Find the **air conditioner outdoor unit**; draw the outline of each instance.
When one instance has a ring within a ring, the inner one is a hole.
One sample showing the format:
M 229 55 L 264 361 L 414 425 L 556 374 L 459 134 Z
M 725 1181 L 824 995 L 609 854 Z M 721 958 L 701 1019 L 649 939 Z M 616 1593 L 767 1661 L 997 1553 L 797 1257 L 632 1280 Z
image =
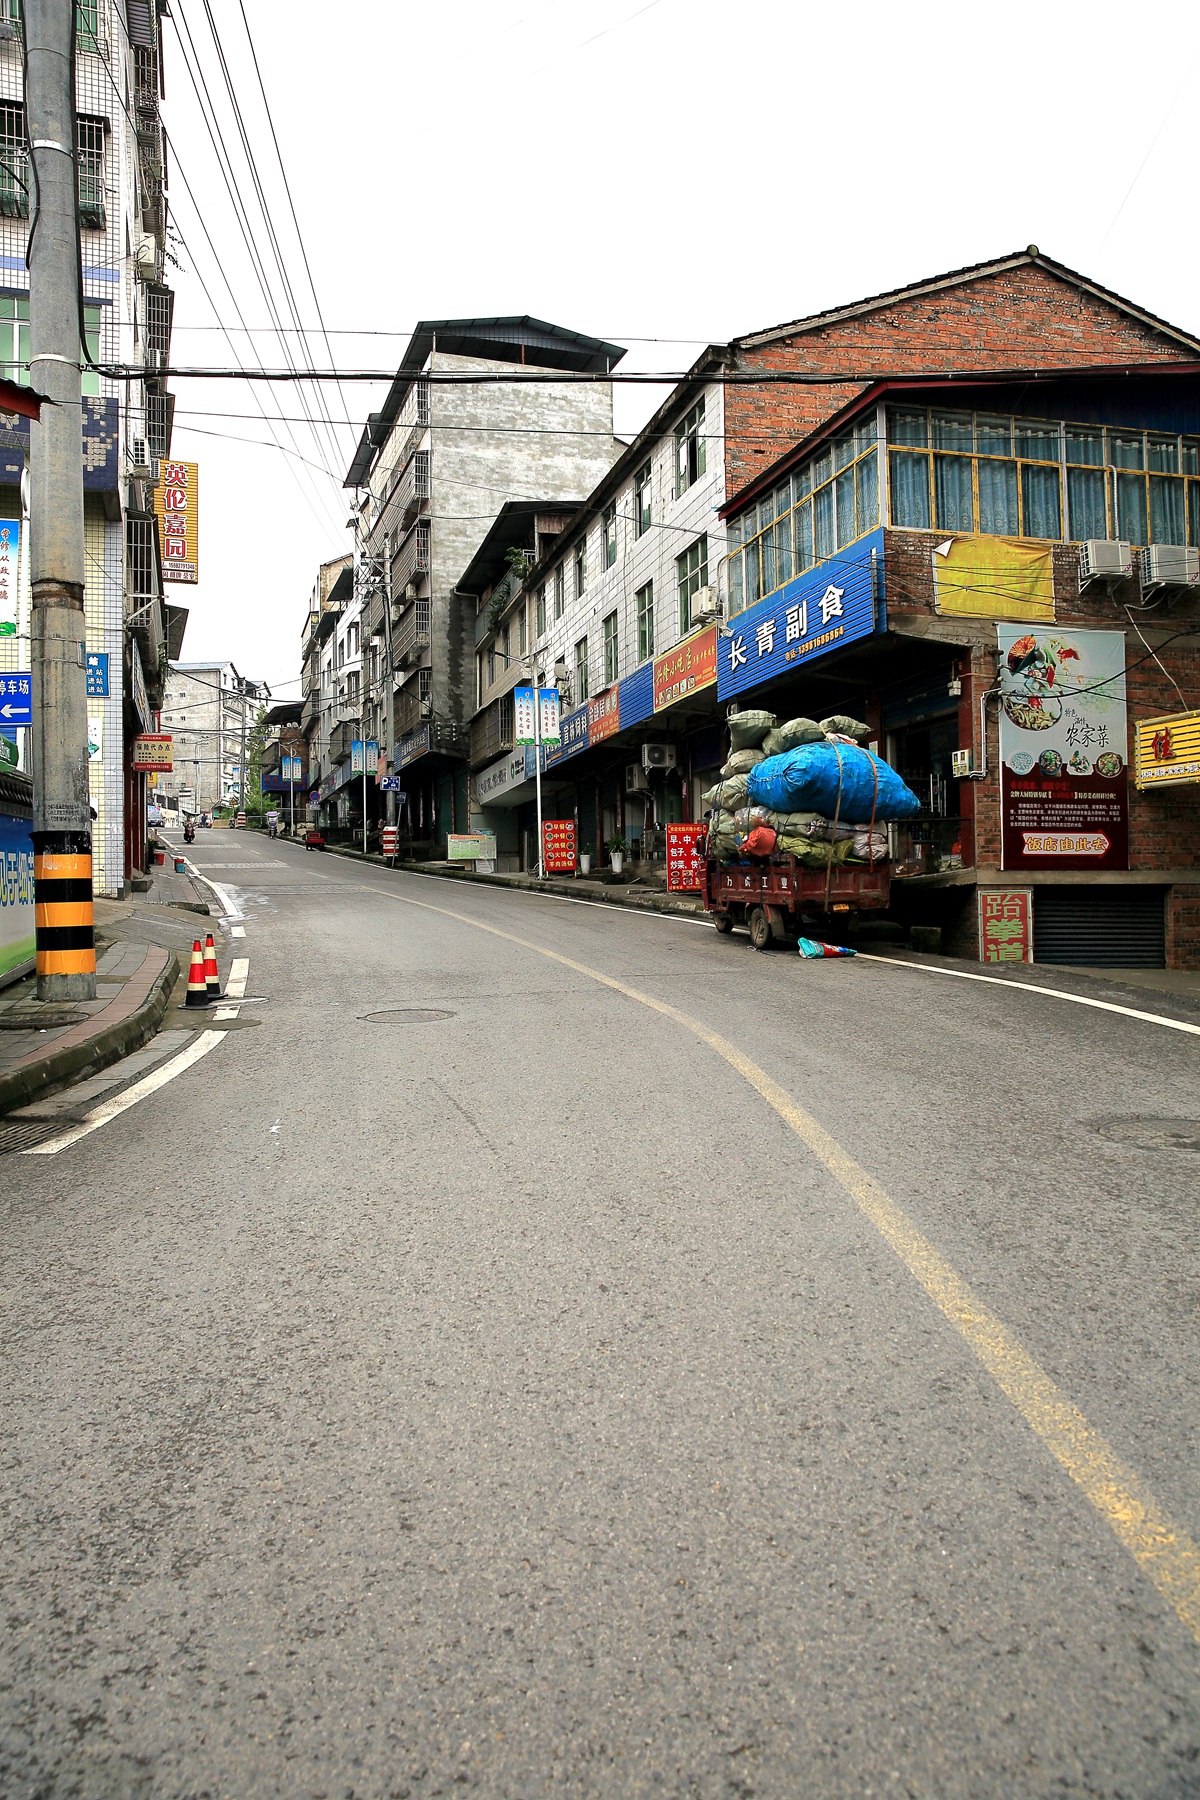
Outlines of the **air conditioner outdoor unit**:
M 1133 572 L 1133 557 L 1131 543 L 1123 541 L 1099 540 L 1086 540 L 1079 545 L 1080 580 L 1084 583 L 1092 580 L 1105 578 L 1112 579 L 1131 577 Z
M 568 676 L 567 662 L 564 657 L 555 658 L 554 669 L 555 685 L 561 688 L 566 684 Z
M 646 771 L 639 765 L 635 763 L 626 764 L 625 777 L 625 794 L 643 794 L 650 792 L 650 785 Z
M 418 584 L 414 581 L 409 580 L 404 589 L 404 598 L 405 602 L 410 602 L 416 600 L 418 593 Z
M 138 239 L 136 249 L 136 260 L 138 272 L 143 278 L 153 280 L 157 272 L 158 254 L 156 240 L 152 234 L 143 234 Z
M 714 591 L 709 585 L 697 589 L 690 598 L 689 613 L 689 624 L 693 629 L 709 623 L 716 619 L 718 610 Z
M 1147 546 L 1142 555 L 1142 578 L 1145 585 L 1189 587 L 1200 585 L 1200 548 L 1160 544 Z
M 668 743 L 647 743 L 642 746 L 642 763 L 645 770 L 675 768 L 677 761 L 676 745 Z

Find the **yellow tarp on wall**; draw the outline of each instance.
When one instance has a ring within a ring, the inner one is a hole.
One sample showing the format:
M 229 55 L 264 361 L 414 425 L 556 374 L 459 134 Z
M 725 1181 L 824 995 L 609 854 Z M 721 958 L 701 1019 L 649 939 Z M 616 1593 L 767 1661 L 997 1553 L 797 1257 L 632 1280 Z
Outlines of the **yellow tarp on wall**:
M 957 536 L 936 545 L 933 551 L 936 607 L 939 613 L 1045 623 L 1054 622 L 1053 547 L 995 536 Z

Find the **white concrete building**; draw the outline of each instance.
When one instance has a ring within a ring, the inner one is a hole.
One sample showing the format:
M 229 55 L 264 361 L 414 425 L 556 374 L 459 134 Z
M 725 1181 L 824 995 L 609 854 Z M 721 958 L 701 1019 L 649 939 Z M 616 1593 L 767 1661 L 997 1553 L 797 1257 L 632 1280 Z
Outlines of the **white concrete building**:
M 262 705 L 271 697 L 265 683 L 243 680 L 232 661 L 209 663 L 171 663 L 161 718 L 162 729 L 172 735 L 174 769 L 157 777 L 159 791 L 169 797 L 192 798 L 192 807 L 183 806 L 184 811 L 206 812 L 241 800 L 243 721 L 247 738 Z

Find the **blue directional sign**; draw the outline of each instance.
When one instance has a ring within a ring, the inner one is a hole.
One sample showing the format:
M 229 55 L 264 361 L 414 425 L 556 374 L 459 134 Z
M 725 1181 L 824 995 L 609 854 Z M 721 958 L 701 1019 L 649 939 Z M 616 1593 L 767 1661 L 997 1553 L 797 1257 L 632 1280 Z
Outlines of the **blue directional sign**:
M 109 653 L 89 652 L 86 655 L 86 691 L 88 697 L 109 697 Z
M 7 726 L 30 726 L 32 722 L 31 699 L 31 676 L 29 672 L 16 671 L 0 673 L 0 724 Z

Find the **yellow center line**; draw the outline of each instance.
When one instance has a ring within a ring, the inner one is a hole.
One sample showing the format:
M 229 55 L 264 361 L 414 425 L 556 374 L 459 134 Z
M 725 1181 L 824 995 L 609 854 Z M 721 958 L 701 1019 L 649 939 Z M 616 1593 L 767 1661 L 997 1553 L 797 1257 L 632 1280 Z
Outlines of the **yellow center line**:
M 1200 1643 L 1200 1546 L 1161 1506 L 1136 1471 L 1126 1463 L 875 1179 L 767 1073 L 727 1039 L 675 1007 L 568 956 L 454 910 L 404 896 L 389 888 L 373 887 L 388 898 L 450 918 L 551 960 L 677 1023 L 710 1048 L 751 1085 L 834 1178 L 887 1243 L 1137 1563 Z

